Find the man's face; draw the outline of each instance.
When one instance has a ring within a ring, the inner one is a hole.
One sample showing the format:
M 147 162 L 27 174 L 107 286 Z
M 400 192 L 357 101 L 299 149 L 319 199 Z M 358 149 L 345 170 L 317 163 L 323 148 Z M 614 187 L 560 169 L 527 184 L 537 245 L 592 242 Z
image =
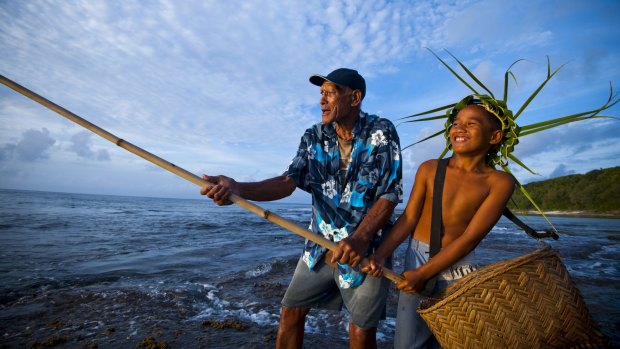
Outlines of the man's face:
M 334 122 L 338 122 L 351 115 L 353 96 L 353 92 L 350 88 L 343 86 L 338 86 L 331 82 L 325 80 L 320 89 L 321 97 L 320 102 L 322 114 L 322 123 L 326 124 Z
M 472 105 L 464 108 L 458 113 L 450 129 L 449 135 L 451 143 L 455 152 L 465 153 L 474 152 L 482 152 L 486 154 L 490 148 L 501 140 L 501 131 L 494 128 L 492 123 L 489 119 L 488 113 L 481 107 Z

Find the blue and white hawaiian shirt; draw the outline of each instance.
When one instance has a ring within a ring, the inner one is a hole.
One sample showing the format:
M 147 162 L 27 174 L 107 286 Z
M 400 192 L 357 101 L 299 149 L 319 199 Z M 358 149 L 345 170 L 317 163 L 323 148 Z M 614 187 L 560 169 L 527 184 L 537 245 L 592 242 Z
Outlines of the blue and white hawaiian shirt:
M 317 124 L 306 130 L 302 138 L 296 155 L 284 174 L 292 178 L 299 188 L 311 194 L 313 204 L 311 230 L 321 234 L 330 241 L 338 242 L 353 233 L 375 202 L 381 198 L 397 203 L 402 202 L 402 168 L 399 139 L 395 127 L 389 120 L 361 112 L 353 131 L 353 136 L 351 158 L 345 180 L 341 181 L 340 166 L 340 155 L 335 124 Z M 362 283 L 365 275 L 357 268 L 338 263 L 340 274 L 339 283 L 342 288 L 356 287 Z M 325 253 L 326 249 L 306 239 L 303 259 L 311 270 Z M 378 246 L 382 234 L 381 230 L 371 242 L 368 253 Z M 394 216 L 389 220 L 394 223 Z

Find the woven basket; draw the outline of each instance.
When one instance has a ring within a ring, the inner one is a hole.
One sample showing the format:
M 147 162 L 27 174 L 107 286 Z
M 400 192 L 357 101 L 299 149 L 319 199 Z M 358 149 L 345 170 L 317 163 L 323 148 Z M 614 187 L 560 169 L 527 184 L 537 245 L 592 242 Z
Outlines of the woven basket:
M 546 246 L 530 254 L 486 266 L 453 283 L 443 292 L 422 305 L 418 312 L 426 322 L 443 348 L 589 348 L 611 346 L 610 340 L 596 327 L 579 292 L 555 249 Z

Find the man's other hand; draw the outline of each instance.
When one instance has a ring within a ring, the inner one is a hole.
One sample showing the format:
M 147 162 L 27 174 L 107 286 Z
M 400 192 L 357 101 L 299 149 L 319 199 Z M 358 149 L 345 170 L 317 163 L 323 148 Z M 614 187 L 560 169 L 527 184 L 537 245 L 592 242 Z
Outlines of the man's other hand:
M 347 264 L 353 267 L 358 266 L 363 259 L 368 245 L 368 242 L 360 238 L 356 238 L 355 234 L 337 242 L 338 246 L 337 250 L 333 252 L 332 263 L 339 262 L 343 264 Z

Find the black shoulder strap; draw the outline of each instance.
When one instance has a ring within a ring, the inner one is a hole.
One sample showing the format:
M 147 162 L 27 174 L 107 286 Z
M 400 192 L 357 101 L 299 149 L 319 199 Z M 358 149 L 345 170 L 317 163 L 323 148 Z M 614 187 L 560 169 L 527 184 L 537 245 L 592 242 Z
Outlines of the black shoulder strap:
M 536 238 L 534 239 L 548 238 L 550 237 L 556 240 L 559 238 L 555 230 L 551 229 L 546 230 L 542 233 L 538 232 L 523 222 L 517 217 L 506 207 L 503 212 L 503 214 L 506 218 L 510 220 L 522 229 L 531 237 Z
M 430 241 L 430 251 L 429 258 L 431 258 L 439 252 L 441 248 L 441 235 L 442 213 L 442 197 L 447 165 L 448 165 L 449 158 L 439 159 L 436 172 L 434 183 L 432 206 L 431 228 Z

